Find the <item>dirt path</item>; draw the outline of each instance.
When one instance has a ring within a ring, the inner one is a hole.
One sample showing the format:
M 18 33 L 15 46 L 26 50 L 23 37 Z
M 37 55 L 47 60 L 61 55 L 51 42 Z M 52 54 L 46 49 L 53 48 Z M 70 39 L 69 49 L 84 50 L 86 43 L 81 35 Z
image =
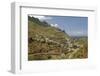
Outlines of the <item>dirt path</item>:
M 31 55 L 60 55 L 60 53 L 36 53 L 34 54 L 28 54 Z

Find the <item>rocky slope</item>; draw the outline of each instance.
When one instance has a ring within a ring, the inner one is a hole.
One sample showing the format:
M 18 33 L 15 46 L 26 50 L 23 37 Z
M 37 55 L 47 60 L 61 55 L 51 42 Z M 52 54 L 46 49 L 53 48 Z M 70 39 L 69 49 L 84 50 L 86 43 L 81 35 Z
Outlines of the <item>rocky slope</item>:
M 81 52 L 82 50 L 81 54 L 78 54 L 80 55 L 82 54 L 83 55 L 78 58 L 86 57 L 87 57 L 87 53 L 84 57 L 83 54 L 84 50 L 81 48 L 83 48 L 83 44 L 78 42 L 77 40 L 72 40 L 70 36 L 63 30 L 59 29 L 61 28 L 53 27 L 45 21 L 42 21 L 42 23 L 39 19 L 32 17 L 28 16 L 28 60 L 39 60 L 54 59 L 64 59 L 68 58 L 66 59 L 70 58 L 68 59 L 72 58 L 76 58 L 72 56 L 74 56 L 77 52 L 79 52 L 80 49 L 82 49 Z M 77 58 L 79 57 L 76 57 Z

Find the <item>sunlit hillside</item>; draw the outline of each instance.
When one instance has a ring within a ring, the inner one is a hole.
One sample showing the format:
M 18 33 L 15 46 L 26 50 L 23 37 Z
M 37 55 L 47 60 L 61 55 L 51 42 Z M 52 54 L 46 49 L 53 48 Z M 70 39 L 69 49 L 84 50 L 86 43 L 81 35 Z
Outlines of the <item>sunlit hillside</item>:
M 60 29 L 61 28 L 53 27 L 48 23 L 45 21 L 41 21 L 37 18 L 32 17 L 28 16 L 28 60 L 40 60 L 55 59 L 74 59 L 78 58 L 82 59 L 83 58 L 87 58 L 88 49 L 86 48 L 88 48 L 87 43 L 87 37 L 83 38 L 85 37 L 81 37 L 77 39 L 78 38 L 73 38 L 68 35 L 65 31 Z

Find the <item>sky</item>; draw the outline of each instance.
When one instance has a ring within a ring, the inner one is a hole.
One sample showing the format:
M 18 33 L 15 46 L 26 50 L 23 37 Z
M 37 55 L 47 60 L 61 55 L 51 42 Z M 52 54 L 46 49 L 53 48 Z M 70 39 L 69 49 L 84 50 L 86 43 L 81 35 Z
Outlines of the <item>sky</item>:
M 76 16 L 78 17 L 74 16 L 51 16 L 47 15 L 49 16 L 43 15 L 29 15 L 39 19 L 41 21 L 45 21 L 49 23 L 49 25 L 50 23 L 52 27 L 57 27 L 63 30 L 65 30 L 66 33 L 71 36 L 87 36 L 88 35 L 87 31 L 88 33 L 88 17 L 80 17 Z

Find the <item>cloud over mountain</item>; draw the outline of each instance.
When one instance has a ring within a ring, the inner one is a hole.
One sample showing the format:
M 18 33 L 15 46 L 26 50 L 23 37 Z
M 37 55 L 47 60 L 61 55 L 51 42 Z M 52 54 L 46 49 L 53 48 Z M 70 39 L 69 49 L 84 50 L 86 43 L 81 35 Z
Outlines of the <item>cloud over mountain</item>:
M 59 25 L 57 24 L 51 24 L 52 27 L 59 27 Z
M 38 16 L 34 15 L 36 16 L 32 15 L 28 15 L 31 17 L 33 17 L 37 18 L 41 21 L 47 20 L 50 19 L 48 20 L 52 19 L 52 17 L 44 16 Z

